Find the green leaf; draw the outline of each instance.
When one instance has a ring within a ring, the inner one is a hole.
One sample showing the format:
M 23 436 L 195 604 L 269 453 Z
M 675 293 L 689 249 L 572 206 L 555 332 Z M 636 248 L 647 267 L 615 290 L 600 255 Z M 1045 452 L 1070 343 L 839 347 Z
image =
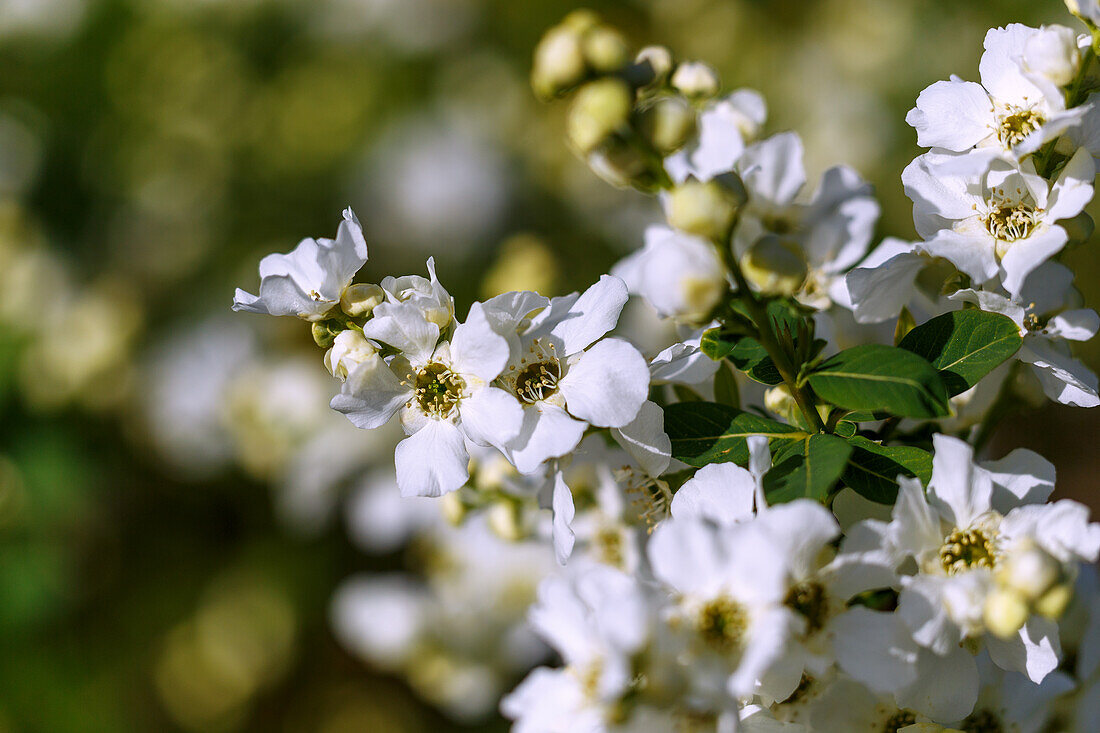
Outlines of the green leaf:
M 899 344 L 900 347 L 924 358 L 939 370 L 951 395 L 956 395 L 972 387 L 992 370 L 1013 356 L 1024 343 L 1017 326 L 1008 316 L 972 309 L 942 314 L 909 331 Z
M 712 328 L 703 333 L 700 340 L 700 350 L 712 360 L 719 361 L 725 358 L 730 352 L 741 336 L 724 332 L 721 328 Z
M 946 416 L 950 412 L 947 389 L 938 371 L 928 361 L 904 349 L 878 344 L 866 344 L 845 350 L 821 364 L 806 379 L 819 397 L 832 404 L 852 410 L 882 410 L 898 416 L 918 418 L 932 418 Z
M 703 397 L 697 392 L 686 385 L 674 384 L 673 387 L 673 391 L 679 401 L 684 402 L 698 402 L 703 401 Z
M 740 397 L 739 390 L 734 372 L 725 362 L 719 364 L 719 368 L 715 376 L 714 385 L 715 401 L 718 403 L 728 405 L 738 409 L 740 405 Z
M 749 337 L 743 337 L 737 341 L 728 353 L 728 357 L 738 369 L 746 373 L 749 377 L 758 382 L 769 385 L 780 384 L 783 380 L 770 356 L 759 342 Z
M 835 436 L 823 434 L 813 434 L 795 442 L 781 447 L 774 457 L 773 466 L 765 476 L 763 481 L 765 496 L 769 504 L 785 503 L 800 498 L 808 498 L 821 502 L 826 500 L 831 490 L 845 471 L 852 448 L 846 441 Z
M 725 405 L 705 402 L 690 402 L 670 405 L 665 408 L 665 429 L 671 440 L 673 457 L 689 465 L 699 467 L 713 463 L 724 462 L 747 463 L 748 457 L 747 438 L 752 435 L 765 435 L 773 448 L 778 443 L 806 438 L 806 433 L 794 427 Z
M 898 474 L 919 478 L 926 486 L 930 479 L 932 467 L 932 454 L 919 448 L 908 446 L 884 446 L 861 436 L 854 436 L 848 440 L 852 450 L 842 477 L 843 483 L 871 501 L 891 505 L 895 502 L 898 491 L 897 480 Z

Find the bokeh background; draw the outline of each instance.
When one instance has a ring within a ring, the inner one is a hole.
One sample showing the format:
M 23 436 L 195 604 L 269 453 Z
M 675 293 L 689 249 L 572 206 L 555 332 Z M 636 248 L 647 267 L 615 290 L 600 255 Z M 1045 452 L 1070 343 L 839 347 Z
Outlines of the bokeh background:
M 430 622 L 435 639 L 413 666 L 355 653 L 356 640 L 334 630 L 333 594 L 350 575 L 401 570 L 436 578 L 457 572 L 421 541 L 377 541 L 368 518 L 406 510 L 373 507 L 363 486 L 384 485 L 392 436 L 365 437 L 325 407 L 332 386 L 306 328 L 228 312 L 233 287 L 254 288 L 259 256 L 290 250 L 301 236 L 333 236 L 342 207 L 351 204 L 364 222 L 371 248 L 368 277 L 418 272 L 432 253 L 462 313 L 472 299 L 527 286 L 553 295 L 584 287 L 639 242 L 642 228 L 657 217 L 652 200 L 605 186 L 568 152 L 562 138 L 563 107 L 537 103 L 526 84 L 531 52 L 542 31 L 578 5 L 566 0 L 0 0 L 0 731 L 427 731 L 504 729 L 489 705 L 468 702 L 487 689 L 508 689 L 523 673 L 515 664 L 481 663 L 473 621 L 454 616 Z M 985 29 L 1011 22 L 1073 22 L 1057 0 L 618 0 L 588 3 L 640 45 L 664 42 L 680 57 L 705 59 L 720 70 L 726 88 L 754 86 L 769 98 L 769 131 L 796 128 L 804 137 L 811 177 L 833 163 L 848 162 L 874 183 L 884 206 L 879 235 L 915 236 L 899 172 L 919 150 L 903 116 L 923 86 L 954 73 L 975 79 Z M 1100 412 L 1048 407 L 1005 424 L 993 451 L 1027 443 L 1057 463 L 1061 493 L 1100 506 L 1096 439 Z M 1068 255 L 1088 305 L 1100 308 L 1100 264 L 1089 245 Z M 483 579 L 503 571 L 474 564 L 463 569 Z M 1098 370 L 1100 344 L 1080 352 Z M 437 582 L 430 600 L 441 606 L 449 591 Z

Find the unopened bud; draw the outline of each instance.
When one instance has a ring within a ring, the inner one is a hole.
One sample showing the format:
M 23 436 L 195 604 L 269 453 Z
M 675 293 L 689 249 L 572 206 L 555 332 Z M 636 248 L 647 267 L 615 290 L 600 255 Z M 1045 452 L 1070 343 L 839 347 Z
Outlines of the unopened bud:
M 718 242 L 723 242 L 727 239 L 738 212 L 745 199 L 744 189 L 739 179 L 731 174 L 704 182 L 690 179 L 676 186 L 669 195 L 666 206 L 668 222 L 676 229 Z
M 1068 244 L 1072 246 L 1084 244 L 1091 238 L 1095 228 L 1095 223 L 1091 216 L 1086 212 L 1082 212 L 1071 218 L 1059 221 L 1058 225 L 1062 227 L 1067 233 L 1068 237 Z
M 663 97 L 656 100 L 641 113 L 641 130 L 657 152 L 663 156 L 676 151 L 686 143 L 695 131 L 695 110 L 681 97 Z
M 586 154 L 591 152 L 620 128 L 627 123 L 633 104 L 633 92 L 622 80 L 608 78 L 591 82 L 582 87 L 574 100 L 567 119 L 567 132 L 572 143 L 577 149 Z
M 385 292 L 378 284 L 356 283 L 345 288 L 340 299 L 340 306 L 344 313 L 351 317 L 369 317 L 375 308 L 385 300 Z
M 1069 583 L 1061 583 L 1052 588 L 1035 603 L 1035 609 L 1037 613 L 1050 619 L 1059 619 L 1065 612 L 1073 597 L 1073 586 Z
M 1062 579 L 1062 568 L 1058 560 L 1038 546 L 1032 546 L 1014 551 L 1000 564 L 996 574 L 997 582 L 1011 589 L 1030 602 L 1036 601 Z
M 639 51 L 635 59 L 635 63 L 646 78 L 646 84 L 659 84 L 665 82 L 673 68 L 673 58 L 670 50 L 663 46 L 653 45 L 645 47 Z
M 983 618 L 986 628 L 997 636 L 1006 639 L 1013 637 L 1025 625 L 1029 615 L 1028 604 L 1020 595 L 1010 589 L 999 588 L 992 591 L 986 598 L 983 610 Z
M 468 512 L 468 507 L 463 499 L 460 491 L 452 491 L 442 496 L 440 500 L 441 504 L 441 511 L 445 521 L 454 526 L 460 526 L 464 521 Z
M 325 354 L 324 363 L 329 372 L 338 379 L 345 381 L 350 373 L 361 364 L 367 361 L 380 359 L 375 348 L 358 329 L 349 329 L 337 334 L 331 347 Z
M 798 243 L 792 240 L 774 235 L 766 235 L 753 244 L 741 259 L 741 267 L 746 280 L 760 292 L 766 295 L 790 296 L 798 292 L 804 283 L 808 270 L 807 262 Z
M 560 27 L 568 28 L 580 34 L 585 33 L 601 23 L 600 16 L 593 11 L 586 9 L 579 9 L 571 12 L 562 20 Z
M 487 513 L 488 524 L 490 528 L 497 536 L 506 541 L 513 542 L 523 539 L 526 535 L 524 524 L 522 520 L 520 506 L 514 501 L 498 501 L 491 506 Z
M 581 82 L 585 78 L 587 72 L 581 34 L 571 28 L 559 25 L 547 32 L 540 41 L 535 50 L 531 81 L 533 89 L 541 97 L 548 99 L 561 93 Z
M 720 88 L 720 82 L 717 72 L 710 66 L 702 62 L 684 62 L 677 66 L 671 78 L 671 85 L 686 96 L 696 99 L 704 99 L 716 96 Z
M 797 403 L 788 387 L 784 384 L 780 384 L 765 391 L 764 396 L 764 404 L 766 409 L 776 415 L 788 421 L 791 421 L 791 416 L 795 414 L 798 408 Z
M 1021 60 L 1025 71 L 1045 78 L 1057 86 L 1066 86 L 1074 79 L 1081 62 L 1081 56 L 1077 43 L 1077 34 L 1073 29 L 1059 25 L 1043 26 L 1037 33 L 1029 36 L 1023 47 Z
M 603 179 L 614 186 L 623 187 L 633 186 L 643 190 L 650 190 L 655 180 L 646 159 L 636 147 L 617 137 L 610 137 L 600 148 L 589 155 L 587 161 L 592 170 Z
M 609 73 L 617 71 L 627 64 L 629 57 L 627 45 L 621 34 L 615 29 L 605 25 L 600 25 L 590 29 L 584 34 L 582 45 L 584 57 L 590 67 L 598 72 Z
M 327 348 L 331 346 L 338 335 L 344 331 L 346 327 L 344 323 L 337 319 L 325 319 L 327 320 L 318 321 L 311 323 L 311 330 L 313 338 L 316 344 L 323 348 Z

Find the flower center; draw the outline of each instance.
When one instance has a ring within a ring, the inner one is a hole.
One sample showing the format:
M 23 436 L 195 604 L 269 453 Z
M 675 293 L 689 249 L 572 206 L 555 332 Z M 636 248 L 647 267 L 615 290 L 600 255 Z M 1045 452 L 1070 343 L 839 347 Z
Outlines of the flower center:
M 605 564 L 622 569 L 625 565 L 625 554 L 624 539 L 622 534 L 616 526 L 603 526 L 597 533 L 594 540 L 600 560 Z
M 989 212 L 984 218 L 984 224 L 988 232 L 995 238 L 1003 242 L 1011 243 L 1029 236 L 1039 222 L 1039 217 L 1034 207 L 1022 202 L 1012 203 L 1002 201 L 994 204 Z
M 441 418 L 448 417 L 463 397 L 466 384 L 464 380 L 447 366 L 436 361 L 422 368 L 415 374 L 414 396 L 421 410 L 426 414 Z
M 906 711 L 899 711 L 885 721 L 882 729 L 882 733 L 896 733 L 901 729 L 916 723 L 916 717 L 914 713 Z
M 1006 110 L 1007 114 L 1002 115 L 997 133 L 999 141 L 1007 148 L 1013 147 L 1024 139 L 1032 132 L 1041 127 L 1045 120 L 1034 109 L 1011 106 Z
M 992 568 L 995 563 L 995 554 L 992 540 L 982 529 L 969 529 L 965 530 L 956 530 L 944 539 L 944 543 L 939 550 L 939 556 L 946 572 L 951 575 L 976 567 Z
M 668 517 L 673 494 L 668 482 L 653 477 L 628 465 L 624 465 L 613 473 L 616 481 L 624 487 L 624 492 L 630 499 L 631 505 L 637 516 L 647 527 L 647 531 L 651 532 L 659 522 Z
M 549 398 L 558 391 L 558 383 L 561 377 L 561 368 L 557 359 L 553 359 L 530 364 L 523 368 L 516 376 L 515 392 L 521 401 L 530 404 Z
M 965 719 L 965 721 L 960 725 L 960 729 L 966 733 L 1001 733 L 1005 730 L 998 717 L 991 711 L 987 709 L 983 709 L 975 712 Z
M 729 597 L 720 597 L 710 601 L 701 608 L 696 619 L 696 630 L 705 643 L 716 651 L 726 654 L 738 651 L 742 647 L 748 624 L 747 613 L 741 605 Z
M 828 605 L 826 592 L 821 584 L 812 582 L 804 582 L 795 585 L 790 589 L 785 599 L 784 604 L 804 617 L 807 622 L 807 634 L 813 634 L 821 630 L 824 626 L 827 616 Z

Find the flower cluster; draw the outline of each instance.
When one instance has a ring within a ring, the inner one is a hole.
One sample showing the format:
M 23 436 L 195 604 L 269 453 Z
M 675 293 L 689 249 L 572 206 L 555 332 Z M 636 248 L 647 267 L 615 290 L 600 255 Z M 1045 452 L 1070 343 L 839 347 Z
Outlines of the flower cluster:
M 396 488 L 402 496 L 440 497 L 443 512 L 491 562 L 428 588 L 403 578 L 357 581 L 340 593 L 333 611 L 341 637 L 366 657 L 407 672 L 410 659 L 453 645 L 455 617 L 486 636 L 485 655 L 497 655 L 500 634 L 517 634 L 504 580 L 542 577 L 528 621 L 563 664 L 536 668 L 499 706 L 518 731 L 885 731 L 1085 731 L 1099 728 L 1100 594 L 1093 564 L 1100 556 L 1100 528 L 1074 500 L 1053 500 L 1055 467 L 1026 448 L 989 461 L 983 451 L 999 420 L 1043 394 L 1063 404 L 1100 405 L 1096 379 L 1066 345 L 1095 335 L 1100 317 L 1081 306 L 1060 253 L 1088 238 L 1099 128 L 1095 39 L 1060 26 L 994 28 L 986 37 L 980 84 L 954 79 L 926 88 L 907 119 L 928 151 L 902 173 L 921 242 L 872 241 L 880 211 L 870 186 L 848 167 L 833 167 L 808 191 L 800 138 L 790 131 L 764 137 L 765 101 L 750 89 L 721 97 L 713 69 L 652 46 L 631 57 L 621 35 L 589 12 L 577 12 L 547 33 L 535 52 L 532 84 L 540 97 L 568 97 L 567 135 L 578 156 L 608 182 L 658 194 L 668 223 L 647 230 L 644 245 L 583 292 L 560 297 L 513 291 L 472 305 L 461 322 L 430 258 L 427 274 L 353 282 L 368 260 L 365 239 L 349 208 L 334 239 L 305 239 L 289 254 L 264 258 L 258 296 L 238 291 L 234 309 L 305 319 L 341 392 L 330 403 L 360 429 L 379 429 L 396 417 L 406 436 L 395 448 Z M 676 326 L 682 339 L 648 355 L 627 340 L 620 315 L 631 295 Z M 369 539 L 396 531 L 376 501 L 361 519 Z M 432 676 L 427 694 L 453 706 L 462 701 L 461 685 Z M 559 567 L 541 567 L 527 555 L 551 544 Z M 862 324 L 896 320 L 891 343 Z M 514 566 L 494 557 L 515 550 Z

